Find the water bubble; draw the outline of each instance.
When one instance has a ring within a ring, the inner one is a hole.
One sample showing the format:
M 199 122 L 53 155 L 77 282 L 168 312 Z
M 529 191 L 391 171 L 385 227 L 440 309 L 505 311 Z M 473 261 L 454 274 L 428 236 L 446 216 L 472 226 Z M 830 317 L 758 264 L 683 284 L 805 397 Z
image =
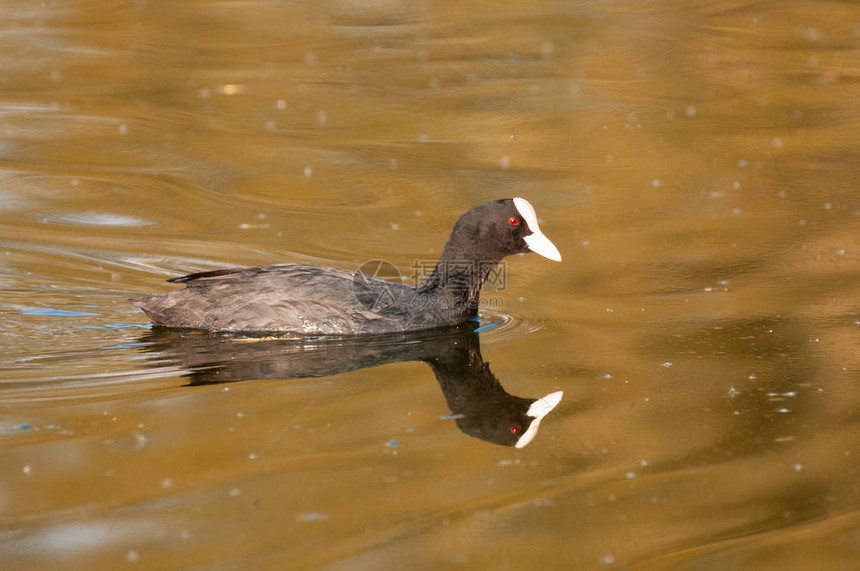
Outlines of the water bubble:
M 308 512 L 306 513 L 298 514 L 295 521 L 302 522 L 325 521 L 329 519 L 329 514 L 322 512 Z
M 546 60 L 552 58 L 554 50 L 553 42 L 547 40 L 541 43 L 540 50 L 542 58 Z
M 247 92 L 247 88 L 245 85 L 235 84 L 224 84 L 220 89 L 222 94 L 228 96 L 240 94 Z

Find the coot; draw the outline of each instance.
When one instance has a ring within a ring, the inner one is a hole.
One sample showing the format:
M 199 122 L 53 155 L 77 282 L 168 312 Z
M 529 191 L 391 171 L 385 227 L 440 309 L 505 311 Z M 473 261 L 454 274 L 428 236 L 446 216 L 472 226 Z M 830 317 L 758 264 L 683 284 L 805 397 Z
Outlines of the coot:
M 288 264 L 233 268 L 196 273 L 167 280 L 173 283 L 187 284 L 184 288 L 159 295 L 130 300 L 150 317 L 154 326 L 240 333 L 292 333 L 304 335 L 356 335 L 418 330 L 459 324 L 477 315 L 481 286 L 499 262 L 507 255 L 532 251 L 553 260 L 561 261 L 560 252 L 540 230 L 534 207 L 523 197 L 493 201 L 474 207 L 458 219 L 430 278 L 416 287 L 387 281 L 356 272 L 304 264 Z

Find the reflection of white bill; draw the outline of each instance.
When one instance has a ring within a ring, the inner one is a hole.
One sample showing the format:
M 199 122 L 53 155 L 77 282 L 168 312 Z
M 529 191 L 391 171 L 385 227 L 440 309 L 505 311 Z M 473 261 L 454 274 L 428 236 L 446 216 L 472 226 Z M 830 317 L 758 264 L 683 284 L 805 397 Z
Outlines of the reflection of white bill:
M 537 434 L 542 419 L 559 404 L 563 396 L 563 391 L 559 391 L 549 394 L 535 401 L 529 408 L 526 414 L 534 418 L 527 429 L 519 439 L 515 445 L 516 448 L 522 448 L 529 444 Z

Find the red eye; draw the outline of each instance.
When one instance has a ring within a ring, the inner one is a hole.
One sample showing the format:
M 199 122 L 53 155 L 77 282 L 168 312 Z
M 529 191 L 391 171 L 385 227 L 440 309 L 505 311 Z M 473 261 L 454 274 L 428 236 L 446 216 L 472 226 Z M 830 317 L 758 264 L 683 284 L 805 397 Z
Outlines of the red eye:
M 512 426 L 510 430 L 512 434 L 518 434 L 520 431 L 521 430 L 519 426 L 515 425 L 513 426 Z
M 519 225 L 519 219 L 516 217 L 510 217 L 508 221 L 511 226 L 515 226 Z

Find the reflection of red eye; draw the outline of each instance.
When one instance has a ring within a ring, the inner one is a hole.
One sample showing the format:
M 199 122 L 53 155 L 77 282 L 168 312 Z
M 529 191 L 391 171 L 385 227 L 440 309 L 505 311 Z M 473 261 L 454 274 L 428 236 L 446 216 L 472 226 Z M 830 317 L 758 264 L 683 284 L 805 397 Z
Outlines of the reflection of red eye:
M 518 434 L 520 431 L 521 430 L 519 426 L 515 425 L 510 428 L 512 434 Z
M 519 225 L 519 219 L 516 217 L 510 217 L 508 221 L 511 226 L 515 226 Z

